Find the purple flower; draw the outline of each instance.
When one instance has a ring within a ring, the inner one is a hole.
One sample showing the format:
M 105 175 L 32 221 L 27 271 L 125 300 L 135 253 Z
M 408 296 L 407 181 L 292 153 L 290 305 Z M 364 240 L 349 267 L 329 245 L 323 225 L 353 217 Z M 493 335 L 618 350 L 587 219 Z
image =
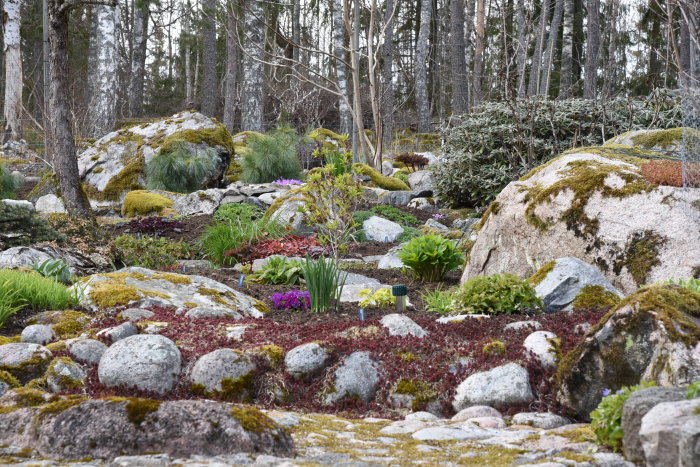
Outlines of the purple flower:
M 603 396 L 605 397 L 609 396 L 611 392 L 610 389 L 604 389 L 603 392 Z
M 448 217 L 444 215 L 439 213 L 435 213 L 437 214 L 433 214 L 432 217 L 433 219 L 439 221 L 444 220 Z
M 277 180 L 273 183 L 280 185 L 302 185 L 303 183 L 304 182 L 294 179 L 285 179 L 281 178 Z
M 310 296 L 308 291 L 301 291 L 293 290 L 286 293 L 277 293 L 272 295 L 271 299 L 275 307 L 288 310 L 289 309 L 300 311 L 304 311 L 310 309 Z

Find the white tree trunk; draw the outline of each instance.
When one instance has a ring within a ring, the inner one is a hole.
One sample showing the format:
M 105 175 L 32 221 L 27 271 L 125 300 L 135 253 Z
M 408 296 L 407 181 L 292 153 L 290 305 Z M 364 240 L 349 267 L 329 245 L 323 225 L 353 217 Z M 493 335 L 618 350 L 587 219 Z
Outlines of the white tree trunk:
M 235 121 L 235 114 L 237 99 L 236 88 L 237 90 L 237 76 L 238 72 L 237 68 L 238 60 L 238 27 L 236 14 L 233 4 L 229 4 L 227 13 L 226 44 L 227 55 L 225 85 L 224 108 L 224 124 L 229 131 L 233 134 Z
M 6 121 L 5 140 L 8 136 L 13 140 L 21 139 L 22 90 L 23 86 L 23 75 L 22 70 L 20 26 L 21 22 L 21 0 L 4 0 L 3 11 L 3 32 L 4 42 L 5 78 L 4 117 Z
M 118 63 L 117 42 L 119 18 L 120 17 L 119 6 L 113 7 L 100 5 L 94 7 L 95 22 L 94 35 L 91 40 L 91 52 L 90 57 L 93 62 L 90 67 L 93 72 L 90 77 L 89 85 L 90 93 L 90 106 L 89 133 L 91 137 L 98 138 L 114 130 L 116 112 L 118 81 L 117 67 Z
M 554 12 L 549 34 L 546 50 L 544 56 L 544 62 L 542 70 L 542 74 L 539 94 L 546 96 L 549 94 L 550 80 L 551 73 L 554 62 L 557 46 L 558 35 L 563 13 L 565 0 L 556 0 Z
M 540 15 L 540 22 L 535 50 L 532 56 L 532 60 L 528 88 L 528 95 L 537 95 L 539 90 L 539 86 L 541 75 L 542 57 L 545 39 L 547 36 L 547 25 L 550 8 L 550 0 L 543 0 Z
M 339 90 L 345 97 L 339 99 L 340 128 L 339 133 L 344 134 L 349 134 L 352 126 L 352 119 L 349 106 L 350 97 L 347 73 L 347 67 L 345 61 L 345 30 L 343 14 L 343 5 L 342 0 L 333 0 L 332 7 L 333 31 L 333 54 L 335 58 L 335 67 Z
M 420 19 L 420 26 L 417 44 L 415 70 L 415 89 L 416 105 L 418 117 L 418 131 L 424 133 L 429 132 L 431 119 L 428 92 L 428 62 L 428 56 L 429 50 L 428 43 L 430 31 L 430 26 L 432 14 L 432 0 L 423 0 L 421 4 Z
M 149 8 L 147 0 L 134 0 L 133 5 L 133 37 L 131 61 L 131 71 L 129 91 L 129 112 L 131 117 L 137 117 L 141 115 L 143 110 L 145 65 L 147 48 L 148 27 L 149 15 Z
M 244 44 L 246 52 L 244 56 L 243 65 L 242 96 L 242 116 L 241 120 L 242 130 L 262 132 L 263 128 L 263 93 L 265 77 L 263 63 L 265 42 L 265 33 L 264 12 L 261 0 L 248 0 L 245 12 Z
M 522 98 L 525 94 L 525 85 L 527 54 L 528 43 L 527 42 L 527 22 L 525 8 L 525 0 L 518 0 L 516 8 L 516 19 L 517 39 L 515 43 L 516 53 L 517 75 L 516 81 L 517 83 L 517 96 Z

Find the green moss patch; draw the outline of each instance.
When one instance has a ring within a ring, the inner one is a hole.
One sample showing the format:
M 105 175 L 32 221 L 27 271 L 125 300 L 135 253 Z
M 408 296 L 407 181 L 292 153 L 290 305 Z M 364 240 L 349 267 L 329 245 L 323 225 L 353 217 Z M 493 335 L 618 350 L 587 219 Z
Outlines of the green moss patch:
M 230 412 L 231 416 L 238 421 L 241 426 L 246 430 L 250 432 L 257 433 L 265 432 L 273 430 L 277 428 L 276 423 L 266 415 L 256 408 L 248 406 L 233 406 Z
M 144 216 L 155 214 L 160 215 L 166 208 L 171 208 L 173 204 L 172 200 L 161 195 L 144 190 L 136 190 L 128 193 L 123 201 L 122 214 L 132 218 L 137 215 Z
M 660 265 L 659 251 L 667 239 L 651 230 L 646 231 L 634 233 L 625 248 L 622 259 L 615 262 L 613 270 L 618 275 L 624 266 L 627 269 L 639 287 L 646 284 L 647 278 L 653 267 Z
M 391 191 L 397 191 L 410 190 L 410 187 L 405 183 L 397 178 L 384 176 L 376 170 L 365 164 L 353 164 L 353 169 L 360 173 L 369 177 L 374 185 L 380 188 Z
M 534 286 L 536 286 L 540 284 L 554 268 L 556 265 L 556 261 L 550 261 L 537 270 L 527 281 Z
M 700 143 L 700 131 L 687 127 L 681 127 L 675 128 L 649 131 L 632 136 L 631 140 L 635 146 L 639 146 L 645 148 L 661 148 L 665 149 L 680 144 L 686 138 L 692 139 Z
M 589 285 L 581 289 L 572 304 L 573 310 L 589 310 L 593 309 L 604 310 L 608 310 L 620 303 L 621 299 L 618 295 L 608 290 L 601 286 Z

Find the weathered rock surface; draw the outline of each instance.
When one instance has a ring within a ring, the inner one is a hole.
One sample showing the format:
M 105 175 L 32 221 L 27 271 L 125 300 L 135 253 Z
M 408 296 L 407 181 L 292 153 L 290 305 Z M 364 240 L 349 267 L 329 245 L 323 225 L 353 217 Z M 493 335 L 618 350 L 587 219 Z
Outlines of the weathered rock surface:
M 512 420 L 512 424 L 517 425 L 526 425 L 544 429 L 554 429 L 569 424 L 569 420 L 559 415 L 548 412 L 522 412 L 524 413 L 519 413 L 513 416 Z
M 639 380 L 652 381 L 662 386 L 683 386 L 700 379 L 700 327 L 697 322 L 700 315 L 700 295 L 684 288 L 673 286 L 655 286 L 646 288 L 627 298 L 623 304 L 613 311 L 574 349 L 568 353 L 560 364 L 557 398 L 563 405 L 569 407 L 583 420 L 599 405 L 604 389 L 617 390 L 624 386 L 639 384 Z
M 93 365 L 98 364 L 107 347 L 104 343 L 94 339 L 86 339 L 79 338 L 67 342 L 67 349 L 77 362 Z
M 243 318 L 243 316 L 235 311 L 230 309 L 219 307 L 213 307 L 199 306 L 186 311 L 185 316 L 194 319 L 221 319 L 225 318 L 227 319 L 238 320 Z
M 308 377 L 317 374 L 325 368 L 330 357 L 328 350 L 327 350 L 317 343 L 312 342 L 295 347 L 287 353 L 284 360 L 287 372 L 296 378 Z
M 466 421 L 470 419 L 487 417 L 502 418 L 502 414 L 497 410 L 489 406 L 484 406 L 474 405 L 461 410 L 453 416 L 451 420 L 457 422 L 461 422 Z
M 613 293 L 622 296 L 596 267 L 590 265 L 576 258 L 557 258 L 552 268 L 543 279 L 535 288 L 537 296 L 543 300 L 546 311 L 551 312 L 563 309 L 570 305 L 582 289 L 587 286 L 600 286 Z
M 129 267 L 113 273 L 92 275 L 79 285 L 85 288 L 81 298 L 81 305 L 97 310 L 119 306 L 142 307 L 155 305 L 182 309 L 197 306 L 229 309 L 245 316 L 262 317 L 262 312 L 257 308 L 261 305 L 256 300 L 212 279 L 203 276 L 166 273 L 135 267 Z
M 176 346 L 171 340 L 159 335 L 135 335 L 116 342 L 103 353 L 98 366 L 98 374 L 100 382 L 109 387 L 123 386 L 163 394 L 171 390 L 175 385 L 181 369 L 181 358 L 180 353 Z
M 551 368 L 557 365 L 556 357 L 557 355 L 556 346 L 554 343 L 557 337 L 554 333 L 547 331 L 536 331 L 527 336 L 527 337 L 523 343 L 523 347 L 532 354 L 540 363 L 544 368 Z
M 527 370 L 516 363 L 509 363 L 484 372 L 476 373 L 466 378 L 457 388 L 453 404 L 454 410 L 458 412 L 465 408 L 476 405 L 497 405 L 501 406 L 528 402 L 534 399 L 530 384 Z
M 674 402 L 664 402 L 657 405 L 653 408 L 642 418 L 639 435 L 644 453 L 645 464 L 650 467 L 680 466 L 681 465 L 696 466 L 699 458 L 695 455 L 700 447 L 700 427 L 697 422 L 700 418 L 700 399 L 693 399 Z M 691 462 L 681 464 L 680 458 Z
M 380 320 L 382 326 L 388 330 L 389 335 L 396 336 L 412 336 L 422 338 L 429 334 L 423 328 L 410 318 L 404 315 L 394 313 L 386 315 Z
M 693 246 L 700 243 L 700 220 L 691 204 L 697 199 L 697 190 L 651 185 L 641 176 L 639 166 L 646 160 L 623 157 L 636 149 L 610 148 L 580 149 L 564 154 L 520 180 L 509 184 L 497 197 L 481 228 L 463 276 L 463 282 L 474 276 L 508 272 L 527 278 L 543 265 L 557 258 L 574 257 L 599 267 L 607 279 L 618 289 L 627 294 L 634 292 L 639 285 L 673 278 L 692 277 L 695 268 L 700 267 L 700 251 Z
M 47 194 L 37 199 L 35 203 L 35 210 L 40 213 L 46 214 L 59 213 L 67 213 L 62 199 L 54 194 Z
M 335 372 L 334 390 L 326 396 L 325 401 L 328 405 L 334 403 L 342 399 L 355 396 L 364 401 L 368 402 L 374 398 L 379 382 L 378 363 L 370 359 L 369 352 L 363 351 L 358 351 L 351 354 L 344 359 L 341 366 Z
M 23 384 L 25 384 L 35 378 L 41 377 L 48 366 L 53 355 L 48 349 L 40 345 L 33 343 L 9 343 L 11 344 L 0 345 L 0 371 L 7 371 Z
M 86 376 L 85 372 L 81 366 L 70 359 L 64 357 L 55 359 L 51 364 L 46 374 L 46 383 L 49 390 L 54 393 L 71 390 L 84 386 L 84 380 Z
M 109 262 L 104 258 L 99 255 L 95 254 L 87 256 L 76 250 L 68 248 L 61 248 L 48 245 L 35 245 L 31 247 L 22 246 L 10 248 L 0 252 L 0 268 L 4 268 L 21 267 L 30 268 L 35 265 L 39 265 L 48 260 L 64 260 L 68 264 L 70 273 L 81 275 L 103 271 L 110 266 Z
M 408 183 L 412 190 L 428 193 L 432 194 L 435 186 L 433 178 L 432 172 L 427 170 L 422 170 L 413 172 L 408 175 Z
M 191 193 L 185 196 L 180 197 L 173 203 L 173 210 L 180 215 L 211 215 L 216 211 L 225 195 L 227 189 L 221 189 L 211 188 L 213 189 L 202 190 Z
M 20 341 L 24 343 L 32 343 L 41 345 L 45 345 L 53 341 L 56 337 L 52 327 L 45 325 L 29 325 L 22 330 Z
M 639 147 L 645 149 L 668 153 L 675 153 L 681 150 L 685 144 L 693 144 L 697 145 L 700 141 L 700 133 L 697 129 L 685 127 L 686 128 L 656 129 L 646 129 L 629 131 L 609 139 L 605 144 L 609 145 L 613 144 Z
M 249 357 L 240 352 L 229 349 L 218 349 L 199 358 L 192 369 L 190 377 L 193 384 L 199 386 L 198 391 L 205 393 L 225 393 L 224 396 L 230 399 L 234 398 L 238 399 L 246 395 L 252 383 L 252 373 L 256 367 Z
M 97 338 L 106 339 L 109 343 L 114 343 L 125 338 L 138 334 L 140 330 L 130 321 L 129 321 L 117 326 L 103 329 L 96 334 Z
M 368 240 L 380 242 L 394 242 L 404 231 L 403 227 L 397 223 L 378 216 L 373 216 L 363 222 L 363 230 Z

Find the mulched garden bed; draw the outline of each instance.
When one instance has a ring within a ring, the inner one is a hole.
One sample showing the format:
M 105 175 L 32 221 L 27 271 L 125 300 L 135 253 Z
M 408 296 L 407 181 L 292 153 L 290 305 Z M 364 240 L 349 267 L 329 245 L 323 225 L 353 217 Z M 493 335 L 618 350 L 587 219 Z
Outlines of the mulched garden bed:
M 177 241 L 184 241 L 195 246 L 208 225 L 212 225 L 213 221 L 213 215 L 198 215 L 180 218 L 170 222 L 166 220 L 161 221 L 162 228 L 157 228 L 155 234 L 152 232 L 139 232 L 139 229 L 132 228 L 128 221 L 105 226 L 111 236 L 116 236 L 124 234 L 140 234 L 166 238 Z M 168 219 L 164 218 L 151 217 L 153 218 L 139 218 L 142 222 L 148 219 Z

